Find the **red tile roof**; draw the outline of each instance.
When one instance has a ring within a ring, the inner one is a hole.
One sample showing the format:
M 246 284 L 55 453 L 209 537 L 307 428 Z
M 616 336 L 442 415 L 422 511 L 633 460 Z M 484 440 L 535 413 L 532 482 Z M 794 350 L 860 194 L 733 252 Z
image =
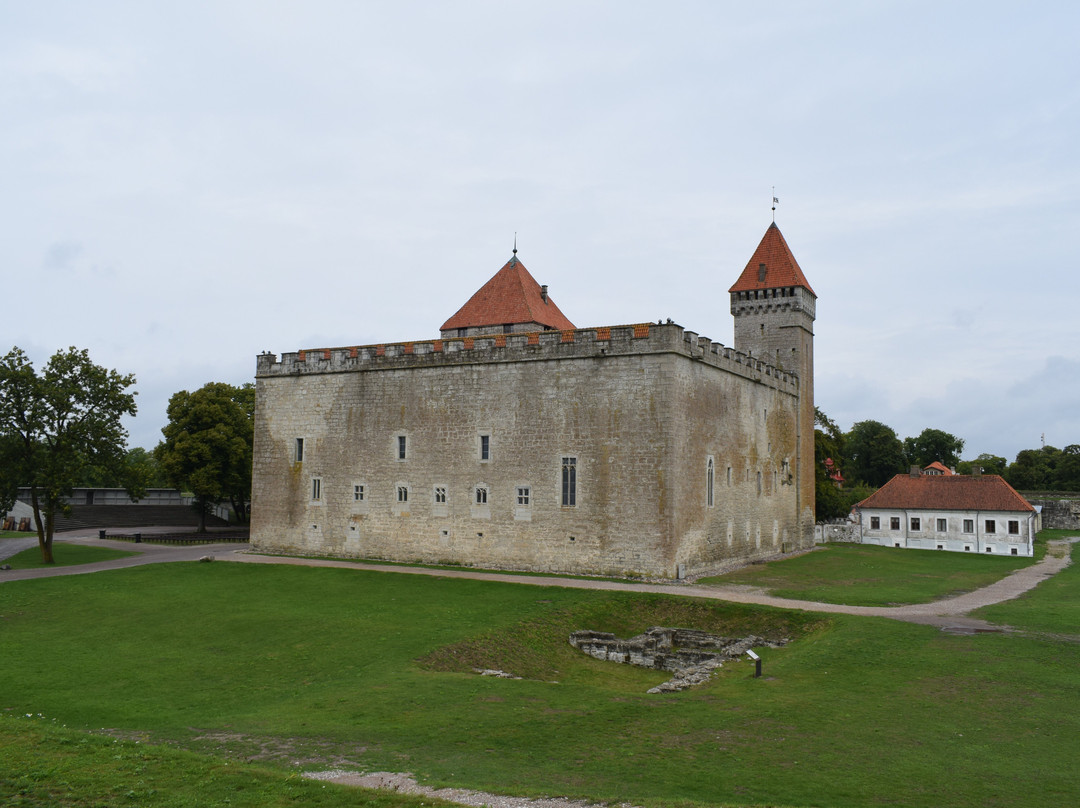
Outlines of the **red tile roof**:
M 549 296 L 544 300 L 541 294 L 541 287 L 515 255 L 451 317 L 441 326 L 441 330 L 508 324 L 535 323 L 557 330 L 575 329 L 574 325 L 565 317 Z
M 729 292 L 749 291 L 796 286 L 804 288 L 815 295 L 775 222 L 770 225 L 753 255 L 735 284 L 730 288 Z M 760 269 L 762 265 L 766 266 L 763 274 Z
M 924 472 L 935 471 L 941 474 L 941 475 L 950 476 L 956 473 L 939 461 L 935 461 L 923 468 Z
M 857 504 L 859 508 L 937 510 L 975 510 L 1032 512 L 1034 508 L 999 475 L 972 476 L 960 475 L 922 475 L 915 477 L 905 474 L 897 474 L 874 494 Z

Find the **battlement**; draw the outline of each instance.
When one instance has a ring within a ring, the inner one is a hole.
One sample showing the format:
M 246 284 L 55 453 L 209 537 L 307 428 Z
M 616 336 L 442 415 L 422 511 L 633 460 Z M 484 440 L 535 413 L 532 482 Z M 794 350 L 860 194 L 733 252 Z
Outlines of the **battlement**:
M 768 312 L 803 312 L 812 319 L 816 319 L 816 297 L 810 291 L 800 287 L 783 287 L 735 292 L 730 293 L 730 308 L 732 315 L 753 314 Z
M 641 324 L 439 339 L 347 347 L 308 349 L 282 354 L 280 360 L 272 352 L 257 356 L 256 378 L 478 364 L 611 357 L 669 353 L 678 354 L 796 394 L 799 383 L 797 375 L 780 369 L 672 323 L 658 324 Z

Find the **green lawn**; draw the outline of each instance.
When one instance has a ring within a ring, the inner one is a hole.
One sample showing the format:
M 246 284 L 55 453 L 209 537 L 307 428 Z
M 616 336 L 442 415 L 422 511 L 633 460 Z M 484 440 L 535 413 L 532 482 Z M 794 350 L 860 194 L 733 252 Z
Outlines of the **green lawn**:
M 990 621 L 1028 630 L 1069 635 L 1080 639 L 1080 550 L 1075 542 L 1071 547 L 1072 564 L 1052 578 L 1016 599 L 978 610 L 973 615 Z M 1080 535 L 1080 531 L 1053 531 L 1061 537 Z
M 6 531 L 0 531 L 0 539 L 17 538 L 26 538 L 36 536 L 36 533 L 32 532 Z
M 1080 643 L 1013 635 L 951 636 L 929 627 L 878 619 L 817 615 L 663 596 L 582 591 L 346 570 L 194 562 L 0 584 L 0 714 L 36 717 L 0 723 L 0 744 L 20 751 L 15 757 L 0 749 L 0 785 L 26 780 L 20 760 L 34 759 L 41 789 L 76 781 L 83 729 L 139 740 L 143 762 L 116 761 L 146 767 L 133 805 L 172 805 L 173 778 L 161 768 L 190 765 L 195 780 L 252 759 L 281 772 L 328 767 L 408 771 L 431 783 L 529 795 L 552 794 L 657 806 L 741 805 L 810 806 L 1033 806 L 1074 804 L 1080 796 L 1080 773 L 1073 760 L 1080 729 Z M 747 662 L 726 665 L 708 686 L 679 694 L 651 697 L 644 692 L 666 675 L 592 660 L 570 649 L 565 639 L 571 629 L 588 628 L 631 634 L 657 623 L 793 639 L 782 649 L 762 649 L 765 677 L 754 680 Z M 1080 583 L 1074 576 L 1055 597 L 1031 606 L 1036 614 L 1074 596 Z M 32 732 L 54 721 L 73 733 L 62 746 Z M 472 667 L 498 667 L 526 677 L 520 680 L 478 677 Z M 108 756 L 93 738 L 82 769 L 96 769 Z M 175 758 L 151 745 L 164 741 L 205 757 Z M 293 779 L 256 773 L 284 795 Z M 128 782 L 129 774 L 102 766 L 102 778 Z M 114 804 L 106 797 L 64 805 Z
M 53 549 L 54 564 L 50 565 L 43 563 L 40 548 L 36 546 L 20 552 L 6 559 L 1 563 L 8 564 L 14 569 L 35 569 L 53 566 L 68 566 L 113 560 L 138 554 L 133 552 L 58 542 L 54 542 Z
M 863 606 L 887 606 L 930 602 L 987 586 L 1016 570 L 1034 563 L 1036 559 L 981 555 L 929 550 L 901 549 L 871 545 L 837 543 L 824 545 L 810 553 L 786 559 L 745 567 L 724 575 L 701 579 L 698 584 L 735 584 L 761 587 L 776 596 L 801 600 Z M 1041 558 L 1046 546 L 1036 544 L 1036 558 Z

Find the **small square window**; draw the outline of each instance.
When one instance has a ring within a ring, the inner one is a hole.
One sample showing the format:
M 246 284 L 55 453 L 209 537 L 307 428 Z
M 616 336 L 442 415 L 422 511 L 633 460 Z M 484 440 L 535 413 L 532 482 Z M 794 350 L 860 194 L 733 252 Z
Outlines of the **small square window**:
M 942 544 L 937 544 L 936 547 L 937 550 L 944 550 L 944 545 Z
M 1013 547 L 1015 548 L 1011 548 L 1011 555 L 1018 555 L 1018 548 Z
M 361 484 L 355 484 L 354 487 L 353 497 L 355 502 L 361 502 L 365 500 L 365 486 Z
M 518 506 L 525 507 L 531 506 L 530 505 L 531 492 L 530 487 L 524 486 L 519 486 L 517 489 L 517 502 Z

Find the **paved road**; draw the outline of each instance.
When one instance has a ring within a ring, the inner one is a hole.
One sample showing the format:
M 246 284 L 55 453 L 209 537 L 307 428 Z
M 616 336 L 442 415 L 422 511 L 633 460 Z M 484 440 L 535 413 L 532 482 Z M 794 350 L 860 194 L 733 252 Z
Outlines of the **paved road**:
M 1069 544 L 1080 540 L 1080 536 L 1050 543 L 1045 557 L 1036 564 L 1023 568 L 984 588 L 955 597 L 924 604 L 892 607 L 864 607 L 804 601 L 775 597 L 756 587 L 742 586 L 710 586 L 682 583 L 638 583 L 511 574 L 470 570 L 431 569 L 352 561 L 268 556 L 251 553 L 247 544 L 229 543 L 180 547 L 99 540 L 95 530 L 58 535 L 58 541 L 137 551 L 138 555 L 116 560 L 76 566 L 0 572 L 0 582 L 64 575 L 82 574 L 154 563 L 196 560 L 205 555 L 213 555 L 216 560 L 239 563 L 276 564 L 353 569 L 437 577 L 485 580 L 535 586 L 557 586 L 566 588 L 658 593 L 818 612 L 882 617 L 964 631 L 993 630 L 998 628 L 987 622 L 966 616 L 970 611 L 1017 597 L 1070 564 Z M 176 528 L 143 528 L 142 533 L 175 532 Z M 1 546 L 23 540 L 5 540 Z

